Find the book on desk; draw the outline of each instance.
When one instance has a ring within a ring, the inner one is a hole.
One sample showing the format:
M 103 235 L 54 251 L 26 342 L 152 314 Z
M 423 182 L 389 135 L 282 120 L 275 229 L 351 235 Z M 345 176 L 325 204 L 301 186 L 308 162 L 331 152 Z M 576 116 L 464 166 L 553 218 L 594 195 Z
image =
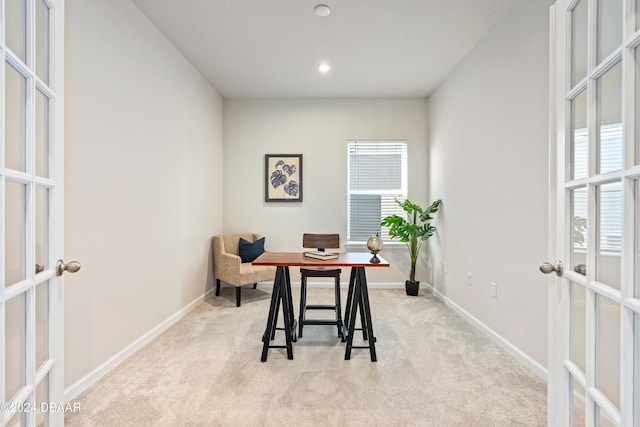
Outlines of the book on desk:
M 335 259 L 338 258 L 338 254 L 336 253 L 320 251 L 306 251 L 308 252 L 304 252 L 304 255 L 311 258 L 323 260 Z

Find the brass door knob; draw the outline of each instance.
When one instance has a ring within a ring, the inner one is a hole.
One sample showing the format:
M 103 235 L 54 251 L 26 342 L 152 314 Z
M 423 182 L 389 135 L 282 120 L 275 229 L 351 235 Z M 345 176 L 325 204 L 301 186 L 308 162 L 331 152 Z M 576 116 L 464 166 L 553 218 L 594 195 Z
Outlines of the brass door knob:
M 74 273 L 80 270 L 81 269 L 81 265 L 80 263 L 76 261 L 72 261 L 66 264 L 65 264 L 63 260 L 58 260 L 56 264 L 56 276 L 60 276 L 66 271 L 70 273 Z

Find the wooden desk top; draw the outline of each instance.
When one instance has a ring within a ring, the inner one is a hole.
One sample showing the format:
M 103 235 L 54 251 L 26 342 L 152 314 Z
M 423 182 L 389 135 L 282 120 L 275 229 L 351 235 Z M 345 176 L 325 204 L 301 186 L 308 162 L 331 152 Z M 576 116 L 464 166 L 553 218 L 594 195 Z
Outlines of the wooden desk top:
M 304 256 L 304 252 L 265 252 L 252 262 L 253 265 L 264 266 L 291 266 L 336 267 L 389 267 L 390 265 L 386 260 L 379 255 L 380 263 L 370 263 L 369 261 L 373 256 L 371 253 L 359 252 L 340 253 L 338 258 L 327 260 L 320 260 Z

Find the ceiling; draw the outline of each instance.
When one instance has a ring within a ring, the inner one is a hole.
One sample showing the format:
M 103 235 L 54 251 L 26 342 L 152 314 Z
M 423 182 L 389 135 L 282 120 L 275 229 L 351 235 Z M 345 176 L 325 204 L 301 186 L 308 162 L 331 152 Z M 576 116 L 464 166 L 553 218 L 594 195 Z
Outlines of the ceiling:
M 487 32 L 516 0 L 181 0 L 132 0 L 218 91 L 224 98 L 427 97 Z M 320 2 L 332 8 L 327 17 L 318 17 L 313 9 Z M 316 69 L 322 61 L 331 65 L 330 73 L 322 74 Z

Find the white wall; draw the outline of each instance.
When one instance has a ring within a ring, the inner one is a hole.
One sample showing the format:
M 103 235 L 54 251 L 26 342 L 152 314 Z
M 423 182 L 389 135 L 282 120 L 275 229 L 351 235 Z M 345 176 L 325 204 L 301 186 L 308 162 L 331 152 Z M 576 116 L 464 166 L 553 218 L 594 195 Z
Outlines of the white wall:
M 538 270 L 539 263 L 545 260 L 547 252 L 548 116 L 548 8 L 552 1 L 519 0 L 429 99 L 429 124 L 430 154 L 429 173 L 430 193 L 445 199 L 439 223 L 439 239 L 434 240 L 435 285 L 439 291 L 545 367 L 547 359 L 547 280 Z M 498 285 L 497 300 L 489 296 L 489 286 L 492 281 Z M 467 285 L 467 272 L 472 273 L 472 286 Z M 444 272 L 444 263 L 448 263 L 448 274 Z
M 195 300 L 212 284 L 210 238 L 222 230 L 222 98 L 129 0 L 67 0 L 66 59 L 65 228 L 66 260 L 76 259 L 83 264 L 80 272 L 65 278 L 65 370 L 65 386 L 69 387 L 129 345 Z
M 351 139 L 407 139 L 409 162 L 409 199 L 426 207 L 428 201 L 427 186 L 427 99 L 317 99 L 291 100 L 224 100 L 224 232 L 257 232 L 266 236 L 266 249 L 274 251 L 294 251 L 302 249 L 302 234 L 306 232 L 340 232 L 342 245 L 346 242 L 347 194 L 347 142 Z M 303 203 L 264 203 L 264 154 L 303 154 Z M 408 256 L 405 245 L 394 248 L 387 244 L 381 254 L 392 263 L 391 269 L 375 269 L 367 273 L 369 283 L 403 284 L 409 274 Z M 417 275 L 418 280 L 427 280 L 424 263 L 420 263 Z M 299 275 L 292 270 L 292 281 L 299 281 Z

